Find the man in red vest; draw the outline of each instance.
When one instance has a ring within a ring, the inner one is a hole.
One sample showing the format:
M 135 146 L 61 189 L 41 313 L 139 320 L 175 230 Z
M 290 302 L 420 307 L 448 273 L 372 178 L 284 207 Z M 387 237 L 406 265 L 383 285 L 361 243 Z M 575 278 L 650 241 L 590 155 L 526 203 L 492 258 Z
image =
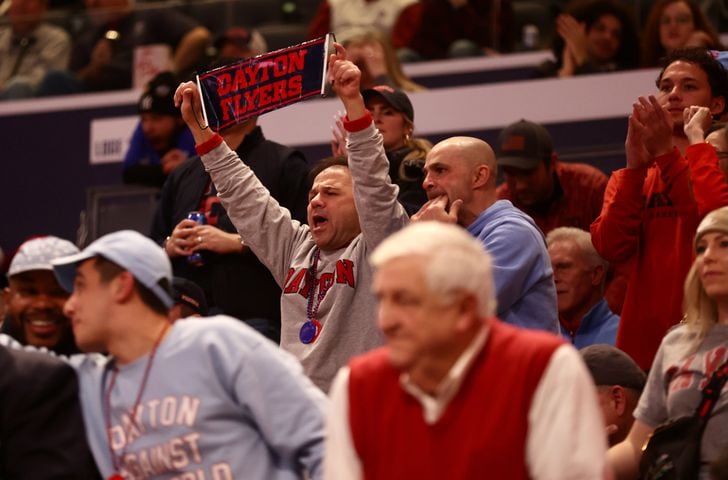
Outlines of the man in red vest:
M 386 339 L 386 346 L 353 359 L 337 376 L 332 387 L 325 460 L 325 479 L 464 479 L 477 478 L 522 479 L 602 479 L 605 472 L 606 435 L 591 379 L 576 350 L 551 333 L 519 329 L 494 318 L 495 300 L 490 259 L 482 244 L 455 225 L 421 221 L 387 238 L 370 257 L 375 268 L 374 291 L 379 300 L 378 323 Z

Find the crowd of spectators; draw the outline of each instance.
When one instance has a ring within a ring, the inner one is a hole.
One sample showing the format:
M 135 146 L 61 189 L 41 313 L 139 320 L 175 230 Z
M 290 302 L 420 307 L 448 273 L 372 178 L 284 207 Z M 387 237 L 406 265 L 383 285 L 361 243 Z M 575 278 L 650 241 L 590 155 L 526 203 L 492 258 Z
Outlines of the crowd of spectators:
M 693 0 L 653 1 L 643 29 L 627 4 L 618 0 L 573 0 L 554 18 L 553 60 L 538 67 L 538 75 L 564 77 L 661 65 L 654 94 L 635 99 L 626 129 L 625 166 L 607 175 L 589 164 L 561 161 L 546 127 L 524 118 L 502 128 L 495 146 L 473 136 L 453 136 L 433 144 L 415 133 L 415 104 L 407 93 L 422 89 L 403 74 L 400 62 L 494 54 L 514 50 L 514 3 L 460 0 L 322 0 L 311 25 L 311 36 L 334 30 L 339 40 L 329 58 L 327 78 L 345 111 L 333 121 L 330 158 L 307 160 L 301 152 L 266 137 L 255 116 L 215 132 L 204 123 L 198 83 L 188 73 L 265 53 L 267 40 L 255 28 L 233 27 L 217 33 L 177 11 L 146 10 L 131 0 L 87 0 L 88 21 L 72 36 L 45 21 L 47 0 L 11 0 L 8 25 L 0 28 L 0 88 L 4 97 L 15 98 L 141 87 L 138 124 L 124 163 L 124 181 L 161 188 L 150 237 L 126 229 L 103 236 L 82 249 L 54 235 L 30 238 L 8 255 L 0 312 L 0 478 L 281 478 L 285 479 L 442 478 L 638 478 L 643 445 L 660 426 L 696 411 L 706 387 L 728 373 L 728 65 L 714 27 Z M 718 480 L 728 458 L 728 441 L 721 430 L 728 417 L 728 389 L 720 390 L 707 427 L 689 441 L 699 445 L 695 478 Z M 143 55 L 163 71 L 139 84 L 134 64 Z
M 537 26 L 518 16 L 525 8 L 516 1 L 468 0 L 402 0 L 394 1 L 350 0 L 322 0 L 315 11 L 309 4 L 308 15 L 298 15 L 297 22 L 309 22 L 308 35 L 291 36 L 292 43 L 334 32 L 365 75 L 365 86 L 384 82 L 411 92 L 421 88 L 402 73 L 400 62 L 496 55 L 524 49 L 552 49 L 554 58 L 534 67 L 533 77 L 568 76 L 657 66 L 659 58 L 675 49 L 696 46 L 722 50 L 718 32 L 728 30 L 728 7 L 716 0 L 662 0 L 642 3 L 638 12 L 630 2 L 619 0 L 590 0 L 554 1 L 543 8 L 544 17 Z M 206 67 L 212 55 L 241 56 L 231 49 L 238 45 L 247 52 L 260 53 L 265 50 L 266 39 L 241 15 L 228 19 L 226 27 L 179 5 L 171 7 L 161 3 L 138 3 L 131 0 L 93 0 L 78 6 L 50 9 L 55 3 L 50 0 L 5 0 L 8 7 L 0 27 L 0 100 L 83 92 L 144 87 L 149 78 L 144 72 L 170 69 L 182 78 Z M 290 16 L 278 12 L 278 6 L 270 6 L 270 21 L 290 22 Z M 236 31 L 236 22 L 246 28 Z M 288 6 L 295 9 L 296 1 Z

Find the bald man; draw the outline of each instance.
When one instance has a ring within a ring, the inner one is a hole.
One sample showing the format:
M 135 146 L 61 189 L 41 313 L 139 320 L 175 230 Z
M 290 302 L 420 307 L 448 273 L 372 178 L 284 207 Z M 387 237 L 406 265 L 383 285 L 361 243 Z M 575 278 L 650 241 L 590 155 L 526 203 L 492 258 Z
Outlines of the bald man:
M 482 243 L 492 257 L 497 301 L 497 316 L 506 322 L 523 327 L 559 333 L 556 292 L 550 260 L 543 235 L 530 217 L 515 207 L 507 200 L 497 200 L 496 188 L 497 166 L 494 151 L 485 141 L 471 137 L 452 137 L 437 144 L 428 154 L 425 165 L 426 176 L 423 185 L 429 200 L 418 213 L 411 217 L 413 221 L 434 220 L 458 224 L 465 228 Z

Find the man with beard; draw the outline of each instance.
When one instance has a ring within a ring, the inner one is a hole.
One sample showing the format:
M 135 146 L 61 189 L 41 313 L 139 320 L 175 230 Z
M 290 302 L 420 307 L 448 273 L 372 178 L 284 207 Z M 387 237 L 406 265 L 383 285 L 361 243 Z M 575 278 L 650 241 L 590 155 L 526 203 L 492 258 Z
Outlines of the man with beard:
M 70 242 L 53 236 L 46 236 L 26 241 L 20 246 L 11 263 L 8 272 L 8 287 L 3 290 L 3 296 L 6 312 L 6 317 L 1 330 L 24 344 L 47 348 L 59 354 L 67 355 L 78 352 L 68 319 L 63 313 L 63 306 L 69 295 L 58 283 L 53 273 L 51 260 L 80 252 L 78 248 Z

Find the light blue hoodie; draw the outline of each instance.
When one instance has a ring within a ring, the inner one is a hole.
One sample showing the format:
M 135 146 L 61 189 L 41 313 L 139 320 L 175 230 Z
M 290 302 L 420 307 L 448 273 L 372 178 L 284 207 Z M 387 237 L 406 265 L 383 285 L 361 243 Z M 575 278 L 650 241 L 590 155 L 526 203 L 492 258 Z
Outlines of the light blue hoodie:
M 498 200 L 488 208 L 467 228 L 470 233 L 482 242 L 492 259 L 493 272 L 497 301 L 497 314 L 500 319 L 508 323 L 525 328 L 546 330 L 558 335 L 559 328 L 556 291 L 553 276 L 553 271 L 543 235 L 531 218 L 515 207 L 507 200 Z
M 111 376 L 111 358 L 99 354 L 73 355 L 68 360 L 78 373 L 80 394 L 89 445 L 103 478 L 108 478 L 115 470 L 109 448 L 110 439 L 117 461 L 123 455 L 121 472 L 125 478 L 166 480 L 189 478 L 212 480 L 247 479 L 293 480 L 322 478 L 324 414 L 328 402 L 324 394 L 305 377 L 297 360 L 243 323 L 229 316 L 177 320 L 160 344 L 149 372 L 148 380 L 139 399 L 136 422 L 130 421 L 130 412 L 138 395 L 149 357 L 145 355 L 130 364 L 121 366 L 112 390 L 108 392 Z M 111 435 L 107 436 L 105 408 L 111 400 Z M 23 348 L 4 335 L 0 335 L 0 344 L 17 348 Z

